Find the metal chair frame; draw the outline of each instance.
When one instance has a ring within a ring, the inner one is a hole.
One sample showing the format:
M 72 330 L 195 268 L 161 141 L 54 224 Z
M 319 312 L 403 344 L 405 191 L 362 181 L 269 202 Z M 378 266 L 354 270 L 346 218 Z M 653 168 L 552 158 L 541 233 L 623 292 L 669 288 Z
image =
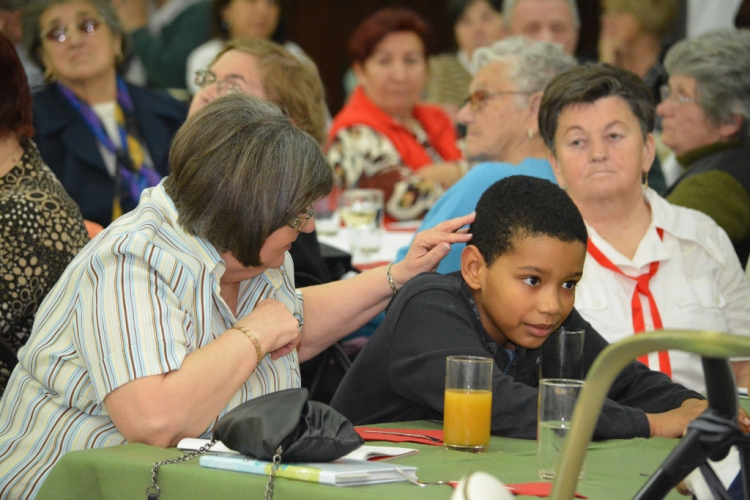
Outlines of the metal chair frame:
M 737 390 L 727 357 L 750 356 L 750 338 L 713 331 L 667 330 L 634 336 L 607 347 L 596 359 L 589 372 L 573 416 L 572 427 L 565 439 L 556 477 L 550 498 L 557 500 L 573 498 L 580 470 L 606 395 L 613 381 L 627 364 L 642 355 L 650 352 L 674 349 L 702 355 L 706 378 L 709 408 L 697 421 L 704 418 L 724 421 L 737 427 Z M 660 499 L 693 468 L 693 464 L 683 463 L 686 448 L 692 452 L 699 449 L 701 463 L 707 458 L 715 460 L 723 458 L 732 444 L 737 444 L 740 449 L 744 493 L 747 500 L 750 482 L 750 442 L 737 431 L 730 441 L 714 438 L 710 433 L 699 429 L 691 424 L 686 435 L 663 464 L 659 471 L 634 498 Z

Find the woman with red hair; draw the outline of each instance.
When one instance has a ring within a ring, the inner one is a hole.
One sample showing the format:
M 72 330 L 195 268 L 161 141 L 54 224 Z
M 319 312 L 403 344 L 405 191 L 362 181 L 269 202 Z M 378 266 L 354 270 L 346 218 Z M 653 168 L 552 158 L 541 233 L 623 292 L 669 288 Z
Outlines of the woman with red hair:
M 422 216 L 445 190 L 463 175 L 467 167 L 456 144 L 456 136 L 450 118 L 437 107 L 418 104 L 427 80 L 427 44 L 428 26 L 422 18 L 412 11 L 398 8 L 385 8 L 368 17 L 355 31 L 351 39 L 349 50 L 358 85 L 347 104 L 334 119 L 329 135 L 327 154 L 340 183 L 347 187 L 378 188 L 384 190 L 386 198 L 386 214 L 395 219 L 414 219 Z
M 0 229 L 0 340 L 6 353 L 18 350 L 28 339 L 38 306 L 72 258 L 89 240 L 79 209 L 41 158 L 35 144 L 30 138 L 34 133 L 31 108 L 31 95 L 25 71 L 12 42 L 0 33 L 0 108 L 0 213 L 3 217 Z M 10 356 L 0 358 L 0 396 L 3 393 L 13 362 Z

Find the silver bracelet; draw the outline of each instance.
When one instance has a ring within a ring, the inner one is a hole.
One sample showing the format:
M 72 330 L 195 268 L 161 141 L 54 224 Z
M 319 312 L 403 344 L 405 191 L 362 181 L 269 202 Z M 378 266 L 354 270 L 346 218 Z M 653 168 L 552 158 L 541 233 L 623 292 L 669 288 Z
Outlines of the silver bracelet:
M 391 272 L 392 263 L 389 263 L 386 267 L 386 274 L 389 285 L 393 293 L 396 294 L 398 290 L 397 289 L 394 282 Z

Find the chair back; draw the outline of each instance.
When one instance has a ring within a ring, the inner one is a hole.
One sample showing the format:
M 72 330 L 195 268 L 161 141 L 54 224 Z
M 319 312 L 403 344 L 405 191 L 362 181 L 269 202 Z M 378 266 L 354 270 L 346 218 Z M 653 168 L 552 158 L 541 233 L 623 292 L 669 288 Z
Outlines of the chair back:
M 574 412 L 571 429 L 565 439 L 556 477 L 550 497 L 554 500 L 572 499 L 588 445 L 591 439 L 605 398 L 615 378 L 628 363 L 642 355 L 652 352 L 674 349 L 699 354 L 707 358 L 725 358 L 724 365 L 728 366 L 727 357 L 750 356 L 750 338 L 713 331 L 663 330 L 630 337 L 607 347 L 597 358 L 588 373 L 578 403 Z M 707 378 L 707 387 L 710 406 L 722 413 L 731 412 L 731 403 L 722 402 L 716 393 L 721 385 Z M 734 414 L 736 418 L 736 387 L 732 376 L 730 388 L 721 388 L 725 395 L 727 390 L 732 390 L 734 398 Z

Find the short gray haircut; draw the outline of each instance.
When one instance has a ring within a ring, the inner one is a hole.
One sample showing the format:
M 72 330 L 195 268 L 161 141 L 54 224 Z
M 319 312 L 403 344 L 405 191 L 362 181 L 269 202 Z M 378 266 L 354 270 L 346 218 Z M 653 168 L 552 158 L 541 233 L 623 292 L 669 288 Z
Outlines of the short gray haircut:
M 750 119 L 750 31 L 726 29 L 706 33 L 677 43 L 667 53 L 664 65 L 669 75 L 682 75 L 694 78 L 697 82 L 697 97 L 698 103 L 711 121 L 718 125 L 730 123 L 734 114 L 744 117 L 740 133 L 744 140 L 750 139 L 750 127 L 747 123 Z
M 566 53 L 561 45 L 546 41 L 534 41 L 522 36 L 515 36 L 506 38 L 489 46 L 477 49 L 474 54 L 472 60 L 473 70 L 477 71 L 489 64 L 497 61 L 510 62 L 509 78 L 518 85 L 519 90 L 531 94 L 544 91 L 547 85 L 555 76 L 576 66 L 577 62 L 573 56 Z
M 114 8 L 109 0 L 30 0 L 22 12 L 21 20 L 22 28 L 22 44 L 27 54 L 38 67 L 45 69 L 39 53 L 42 44 L 40 19 L 42 15 L 50 8 L 60 4 L 75 2 L 88 3 L 94 6 L 103 21 L 107 25 L 114 35 L 121 38 L 122 55 L 126 58 L 129 52 L 129 38 L 125 32 Z
M 512 15 L 515 8 L 518 3 L 524 0 L 504 0 L 502 12 L 503 22 L 507 30 L 510 27 Z M 576 0 L 560 0 L 566 2 L 570 9 L 574 24 L 576 28 L 580 27 L 580 18 Z
M 259 98 L 243 94 L 236 94 L 217 98 L 190 117 L 175 135 L 170 151 L 170 174 L 163 182 L 164 189 L 172 200 L 178 213 L 178 222 L 183 229 L 210 242 L 219 252 L 230 251 L 239 262 L 246 266 L 261 266 L 260 251 L 267 238 L 275 231 L 290 223 L 306 210 L 317 199 L 327 194 L 333 188 L 333 171 L 316 140 L 298 128 L 276 105 Z

